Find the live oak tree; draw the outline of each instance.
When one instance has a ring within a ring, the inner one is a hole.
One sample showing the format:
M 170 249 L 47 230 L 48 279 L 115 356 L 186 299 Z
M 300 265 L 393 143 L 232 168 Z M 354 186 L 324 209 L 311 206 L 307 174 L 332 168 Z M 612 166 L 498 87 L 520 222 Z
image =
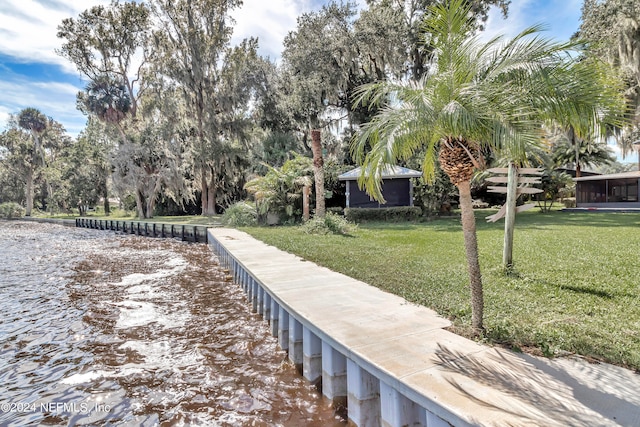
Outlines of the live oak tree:
M 89 114 L 94 114 L 104 122 L 118 130 L 120 139 L 115 156 L 117 160 L 114 179 L 122 190 L 135 195 L 138 217 L 147 218 L 152 216 L 157 190 L 161 184 L 162 175 L 157 172 L 166 166 L 152 152 L 139 145 L 145 140 L 144 133 L 150 124 L 144 121 L 149 119 L 153 123 L 153 118 L 140 115 L 138 111 L 140 102 L 146 94 L 150 80 L 147 75 L 151 24 L 149 8 L 143 3 L 113 1 L 109 6 L 95 6 L 81 13 L 77 19 L 69 18 L 64 20 L 58 28 L 58 37 L 65 41 L 58 53 L 72 62 L 82 74 L 89 79 L 86 90 L 77 97 L 80 109 Z
M 381 71 L 392 72 L 396 75 L 409 76 L 418 81 L 429 69 L 432 48 L 428 42 L 429 34 L 422 25 L 424 20 L 430 12 L 432 6 L 443 2 L 438 0 L 365 0 L 369 8 L 361 14 L 358 23 L 361 27 L 368 27 L 373 36 L 375 49 L 371 49 L 367 54 L 368 58 L 376 64 L 376 68 L 380 70 L 380 64 L 385 64 Z M 471 0 L 469 4 L 469 17 L 476 28 L 481 28 L 488 17 L 488 13 L 491 6 L 499 7 L 506 18 L 510 0 Z M 378 70 L 377 75 L 379 80 L 383 79 L 382 74 Z
M 25 178 L 26 184 L 26 216 L 31 216 L 34 199 L 34 176 L 37 168 L 44 166 L 44 147 L 42 139 L 42 135 L 45 131 L 48 125 L 48 118 L 37 109 L 29 107 L 22 110 L 18 115 L 17 120 L 19 127 L 29 132 L 31 137 L 32 141 L 28 150 L 29 154 L 25 159 L 25 169 L 26 174 Z
M 358 103 L 378 105 L 379 111 L 371 121 L 363 125 L 353 142 L 353 152 L 363 171 L 360 181 L 371 195 L 382 200 L 380 172 L 400 159 L 409 159 L 417 150 L 424 149 L 423 171 L 427 180 L 433 180 L 436 160 L 459 192 L 463 235 L 470 282 L 472 314 L 471 325 L 476 334 L 482 334 L 484 299 L 478 251 L 475 220 L 471 200 L 470 183 L 475 170 L 482 168 L 485 152 L 495 150 L 504 153 L 513 161 L 523 161 L 528 147 L 539 145 L 542 124 L 552 120 L 561 121 L 574 118 L 574 111 L 584 112 L 583 124 L 600 125 L 601 119 L 615 117 L 614 111 L 602 111 L 621 105 L 608 97 L 616 97 L 616 91 L 603 86 L 603 80 L 595 77 L 601 70 L 576 60 L 566 52 L 577 47 L 570 43 L 557 43 L 539 36 L 537 27 L 528 28 L 510 41 L 499 35 L 484 44 L 475 33 L 476 26 L 471 16 L 471 6 L 462 0 L 451 0 L 429 8 L 423 24 L 431 52 L 426 65 L 429 71 L 419 79 L 387 81 L 363 86 Z
M 619 135 L 618 141 L 625 156 L 634 149 L 632 143 L 640 140 L 640 9 L 637 0 L 584 0 L 582 11 L 582 21 L 578 35 L 588 43 L 588 54 L 605 60 L 619 69 L 625 84 L 625 95 L 629 105 L 630 120 Z
M 156 107 L 148 107 L 157 102 L 159 88 L 148 59 L 154 54 L 149 36 L 152 30 L 152 22 L 149 7 L 143 3 L 113 1 L 109 6 L 95 6 L 85 11 L 76 19 L 66 18 L 58 28 L 58 36 L 65 41 L 58 53 L 71 61 L 89 80 L 85 91 L 78 94 L 78 106 L 84 112 L 95 116 L 118 131 L 119 141 L 113 156 L 114 174 L 114 186 L 122 194 L 131 194 L 135 196 L 137 212 L 140 218 L 148 218 L 152 216 L 158 192 L 166 186 L 181 186 L 181 180 L 174 175 L 176 158 L 171 152 L 171 137 L 159 137 L 154 128 L 158 126 L 158 121 L 173 120 L 169 115 L 163 116 Z M 148 108 L 142 108 L 143 102 Z
M 344 116 L 344 97 L 348 89 L 348 84 L 356 53 L 352 29 L 355 15 L 355 6 L 349 3 L 339 5 L 333 2 L 324 6 L 320 11 L 303 14 L 298 18 L 296 30 L 289 33 L 284 41 L 283 62 L 283 72 L 288 85 L 284 88 L 286 101 L 300 130 L 305 136 L 305 140 L 311 139 L 311 146 L 313 155 L 316 204 L 315 216 L 323 217 L 325 213 L 325 202 L 323 156 L 321 129 L 326 129 L 337 120 L 336 116 Z
M 201 191 L 202 215 L 213 215 L 217 213 L 216 207 L 229 183 L 238 179 L 236 164 L 242 160 L 240 153 L 247 142 L 251 124 L 248 119 L 249 102 L 255 93 L 256 65 L 260 60 L 257 55 L 257 39 L 249 39 L 234 47 L 230 46 L 232 31 L 231 11 L 243 3 L 237 0 L 153 0 L 151 4 L 159 27 L 152 37 L 157 53 L 155 65 L 162 76 L 178 84 L 178 91 L 183 97 L 186 110 L 185 118 L 190 122 L 194 133 L 192 151 L 196 187 Z

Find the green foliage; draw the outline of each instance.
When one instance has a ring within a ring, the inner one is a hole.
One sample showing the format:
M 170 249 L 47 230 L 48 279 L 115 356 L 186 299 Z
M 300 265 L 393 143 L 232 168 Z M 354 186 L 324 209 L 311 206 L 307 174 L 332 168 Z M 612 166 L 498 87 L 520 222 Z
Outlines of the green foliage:
M 20 205 L 14 202 L 0 203 L 0 218 L 6 219 L 19 218 L 23 217 L 25 213 L 25 209 Z
M 344 217 L 327 211 L 324 217 L 315 217 L 302 225 L 302 229 L 304 233 L 309 234 L 324 235 L 331 234 L 348 235 L 356 231 L 358 226 L 349 221 Z
M 622 79 L 625 90 L 624 94 L 628 104 L 631 120 L 617 136 L 616 141 L 622 149 L 623 157 L 634 151 L 633 142 L 640 139 L 640 60 L 640 11 L 637 0 L 585 0 L 582 8 L 581 25 L 578 35 L 588 41 L 588 55 L 613 64 L 617 69 L 618 73 L 610 73 L 612 77 Z
M 547 213 L 551 211 L 554 202 L 560 195 L 562 190 L 573 185 L 572 177 L 566 173 L 552 168 L 545 168 L 541 177 L 541 184 L 536 186 L 543 190 L 543 193 L 540 193 L 537 198 L 538 206 L 542 212 Z
M 244 201 L 240 201 L 228 207 L 222 216 L 222 224 L 232 227 L 240 227 L 253 226 L 257 225 L 258 217 L 256 206 L 252 203 Z
M 554 163 L 558 166 L 574 165 L 577 170 L 585 166 L 596 166 L 609 165 L 615 161 L 615 156 L 611 150 L 605 142 L 595 142 L 580 138 L 574 138 L 573 142 L 569 139 L 565 133 L 560 133 L 555 139 L 554 143 L 551 148 L 552 150 L 552 156 Z
M 105 74 L 96 77 L 93 81 L 89 82 L 86 87 L 84 92 L 80 92 L 77 97 L 79 107 L 83 111 L 94 114 L 101 120 L 108 123 L 118 123 L 122 121 L 130 111 L 131 107 L 131 99 L 126 87 L 116 75 Z
M 245 184 L 245 188 L 254 198 L 261 222 L 265 221 L 269 213 L 279 216 L 281 221 L 288 222 L 301 218 L 302 212 L 302 190 L 304 186 L 310 186 L 312 182 L 312 166 L 311 159 L 296 154 L 295 157 L 285 162 L 281 168 L 277 168 L 264 164 L 269 170 L 264 176 L 254 178 Z
M 344 164 L 332 158 L 328 158 L 324 164 L 324 184 L 326 201 L 327 209 L 328 210 L 332 207 L 343 207 L 346 201 L 346 186 L 344 182 L 339 180 L 338 176 L 345 172 L 352 170 L 353 166 Z
M 344 211 L 345 209 L 339 206 L 334 206 L 336 207 L 329 207 L 325 210 L 328 212 L 330 212 L 337 215 L 344 216 Z
M 388 208 L 348 208 L 344 210 L 345 219 L 357 223 L 378 221 L 393 222 L 416 221 L 422 216 L 422 209 L 419 207 L 390 207 Z
M 440 214 L 450 213 L 453 205 L 457 205 L 458 201 L 458 191 L 449 178 L 440 167 L 438 161 L 436 161 L 434 178 L 431 182 L 427 182 L 422 178 L 414 179 L 413 193 L 414 197 L 414 205 L 422 208 L 423 215 L 428 216 L 432 216 Z M 408 167 L 417 170 L 421 170 L 423 161 L 426 154 L 424 150 L 418 150 L 406 163 Z

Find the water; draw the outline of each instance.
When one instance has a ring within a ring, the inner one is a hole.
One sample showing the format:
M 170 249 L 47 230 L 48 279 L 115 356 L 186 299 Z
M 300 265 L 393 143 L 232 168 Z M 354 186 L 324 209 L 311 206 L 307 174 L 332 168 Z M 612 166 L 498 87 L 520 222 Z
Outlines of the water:
M 205 245 L 33 223 L 0 221 L 0 425 L 66 425 L 173 426 L 177 425 L 236 426 L 336 426 L 345 424 L 313 386 L 300 377 L 269 333 L 266 323 L 252 313 L 239 287 L 227 281 L 214 256 Z

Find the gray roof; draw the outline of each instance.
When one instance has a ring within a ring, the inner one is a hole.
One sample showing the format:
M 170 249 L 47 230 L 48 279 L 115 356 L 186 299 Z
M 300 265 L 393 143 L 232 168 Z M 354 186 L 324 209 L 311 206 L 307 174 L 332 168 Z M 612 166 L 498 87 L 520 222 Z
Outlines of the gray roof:
M 589 176 L 574 178 L 574 181 L 578 182 L 587 181 L 595 181 L 617 179 L 634 179 L 632 178 L 640 179 L 640 171 L 632 171 L 630 172 L 626 172 L 614 174 L 602 175 Z
M 420 177 L 423 175 L 422 172 L 398 166 L 392 166 L 388 165 L 381 173 L 381 179 L 405 178 Z M 361 167 L 358 167 L 350 171 L 344 173 L 338 176 L 338 180 L 356 180 L 360 177 L 361 173 Z

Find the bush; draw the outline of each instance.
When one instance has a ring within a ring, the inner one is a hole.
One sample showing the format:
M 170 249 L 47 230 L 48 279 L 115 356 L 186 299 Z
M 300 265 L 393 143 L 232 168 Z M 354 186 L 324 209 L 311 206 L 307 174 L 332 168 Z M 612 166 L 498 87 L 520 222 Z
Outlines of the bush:
M 337 207 L 330 207 L 326 208 L 326 211 L 338 215 L 343 216 L 344 214 L 344 208 L 343 208 L 339 206 Z
M 23 217 L 25 213 L 25 209 L 17 203 L 13 202 L 8 202 L 0 204 L 0 218 L 8 219 L 17 218 Z
M 370 208 L 349 208 L 345 209 L 345 218 L 349 221 L 356 223 L 371 221 L 404 222 L 402 221 L 416 221 L 421 217 L 422 211 L 420 207 L 408 207 Z
M 233 227 L 252 226 L 257 225 L 257 219 L 258 217 L 256 208 L 252 203 L 241 201 L 228 207 L 222 216 L 222 220 L 223 224 Z
M 338 234 L 345 235 L 349 234 L 357 229 L 356 225 L 348 221 L 343 217 L 328 211 L 323 218 L 316 217 L 305 223 L 302 227 L 303 231 L 308 234 L 319 234 L 323 235 L 330 234 Z

